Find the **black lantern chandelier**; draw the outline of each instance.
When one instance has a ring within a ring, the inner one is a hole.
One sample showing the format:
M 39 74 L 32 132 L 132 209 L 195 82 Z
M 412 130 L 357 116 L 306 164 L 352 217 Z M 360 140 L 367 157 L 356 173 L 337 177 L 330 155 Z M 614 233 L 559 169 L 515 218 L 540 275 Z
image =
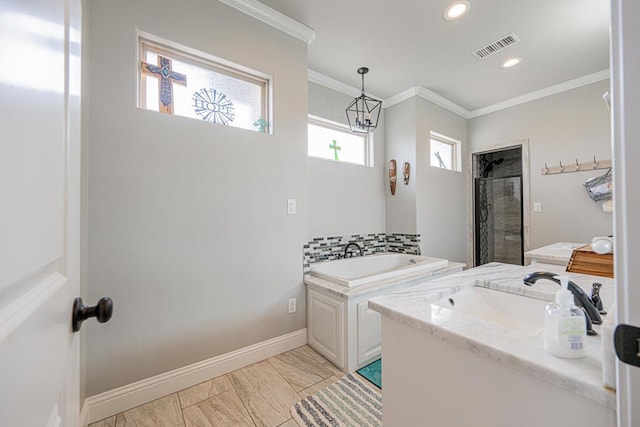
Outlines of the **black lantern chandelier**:
M 364 75 L 370 70 L 366 67 L 360 67 L 357 71 L 362 77 L 362 86 L 361 95 L 353 100 L 346 109 L 347 118 L 351 131 L 355 133 L 362 133 L 367 134 L 374 130 L 377 126 L 381 108 L 382 102 L 365 95 L 364 84 Z

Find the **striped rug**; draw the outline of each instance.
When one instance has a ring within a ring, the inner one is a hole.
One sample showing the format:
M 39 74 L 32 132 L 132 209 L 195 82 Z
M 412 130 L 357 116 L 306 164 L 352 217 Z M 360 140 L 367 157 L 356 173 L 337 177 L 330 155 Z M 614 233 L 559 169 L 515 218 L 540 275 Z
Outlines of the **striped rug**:
M 370 426 L 382 426 L 382 396 L 380 392 L 367 385 L 355 375 L 347 374 L 335 383 L 296 403 L 291 408 L 291 414 L 299 426 L 310 427 L 338 427 L 355 426 L 359 427 Z

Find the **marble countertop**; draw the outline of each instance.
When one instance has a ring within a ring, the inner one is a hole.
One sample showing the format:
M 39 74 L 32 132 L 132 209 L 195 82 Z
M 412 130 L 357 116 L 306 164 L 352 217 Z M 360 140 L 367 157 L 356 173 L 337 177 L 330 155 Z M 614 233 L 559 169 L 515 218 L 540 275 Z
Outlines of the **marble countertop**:
M 358 297 L 374 291 L 378 291 L 400 285 L 400 284 L 409 285 L 421 283 L 431 279 L 453 273 L 462 271 L 466 264 L 449 261 L 445 266 L 436 268 L 432 270 L 400 275 L 395 277 L 353 287 L 349 287 L 316 277 L 307 275 L 304 279 L 304 283 L 310 288 L 339 297 L 348 299 Z
M 525 254 L 525 258 L 531 260 L 535 260 L 542 263 L 547 262 L 557 264 L 562 264 L 566 265 L 569 261 L 574 249 L 585 245 L 585 243 L 559 242 L 552 244 L 528 251 Z
M 438 316 L 436 308 L 432 311 L 431 302 L 473 286 L 480 286 L 550 301 L 554 300 L 558 285 L 548 280 L 540 280 L 532 286 L 525 286 L 521 280 L 526 274 L 537 271 L 548 271 L 560 274 L 570 274 L 571 280 L 588 293 L 593 282 L 602 283 L 601 296 L 605 307 L 612 307 L 616 288 L 613 279 L 565 272 L 563 266 L 537 263 L 528 267 L 497 263 L 492 263 L 400 290 L 369 300 L 369 308 L 411 327 L 422 330 L 457 346 L 482 356 L 491 358 L 505 365 L 538 378 L 615 410 L 616 404 L 615 392 L 603 387 L 602 370 L 603 356 L 600 325 L 593 325 L 599 335 L 586 337 L 585 346 L 587 355 L 579 359 L 562 359 L 544 352 L 542 334 L 531 336 L 520 335 L 504 327 L 460 314 L 453 316 Z

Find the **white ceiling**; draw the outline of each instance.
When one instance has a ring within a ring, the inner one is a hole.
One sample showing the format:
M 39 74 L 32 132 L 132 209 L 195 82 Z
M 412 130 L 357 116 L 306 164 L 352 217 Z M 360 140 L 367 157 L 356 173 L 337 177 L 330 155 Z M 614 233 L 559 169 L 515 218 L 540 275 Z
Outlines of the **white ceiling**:
M 260 0 L 266 5 L 315 30 L 316 38 L 309 46 L 309 69 L 355 87 L 360 87 L 360 78 L 356 71 L 361 65 L 371 68 L 365 79 L 366 92 L 387 98 L 413 87 L 422 86 L 470 111 L 485 107 L 607 69 L 609 65 L 609 0 L 473 0 L 470 12 L 456 23 L 443 20 L 443 10 L 454 0 Z M 470 53 L 512 32 L 522 41 L 480 61 Z M 511 69 L 500 69 L 500 63 L 510 56 L 523 57 L 522 63 Z

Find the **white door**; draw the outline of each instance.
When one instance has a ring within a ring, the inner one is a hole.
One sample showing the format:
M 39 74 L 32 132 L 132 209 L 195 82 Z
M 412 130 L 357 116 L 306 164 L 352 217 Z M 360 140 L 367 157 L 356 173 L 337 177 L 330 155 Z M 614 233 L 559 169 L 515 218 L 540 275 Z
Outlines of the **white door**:
M 638 119 L 640 112 L 640 28 L 638 24 L 640 17 L 640 2 L 636 0 L 612 0 L 611 48 L 612 98 L 614 156 L 615 240 L 617 295 L 617 324 L 625 324 L 640 327 L 640 208 L 640 169 L 637 162 L 640 158 L 640 123 Z M 617 373 L 618 427 L 638 427 L 640 423 L 640 368 L 622 363 L 618 360 Z M 640 341 L 636 345 L 640 347 Z
M 79 362 L 78 335 L 71 332 L 72 303 L 79 291 L 80 92 L 80 0 L 3 0 L 0 4 L 0 425 L 14 427 L 77 426 L 79 415 Z

